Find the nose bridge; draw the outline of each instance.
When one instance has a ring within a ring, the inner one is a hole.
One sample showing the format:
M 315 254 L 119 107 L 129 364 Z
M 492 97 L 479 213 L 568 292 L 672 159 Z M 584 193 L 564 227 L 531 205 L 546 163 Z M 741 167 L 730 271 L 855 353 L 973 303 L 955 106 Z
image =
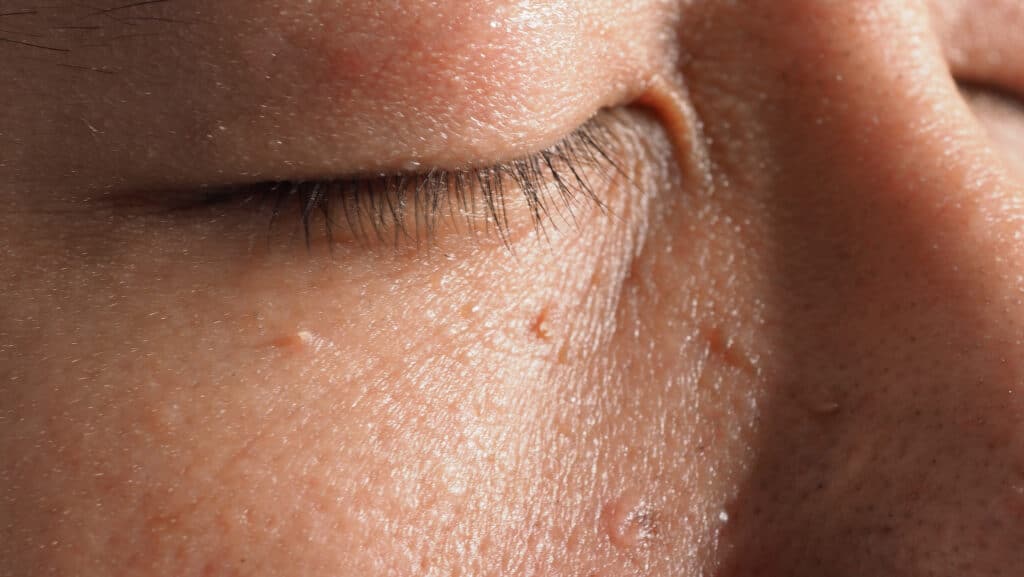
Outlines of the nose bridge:
M 913 294 L 919 303 L 958 300 L 956 308 L 987 318 L 986 307 L 997 304 L 1004 309 L 995 322 L 1007 322 L 1008 307 L 1018 306 L 1024 278 L 1024 256 L 1020 247 L 1024 238 L 1024 191 L 991 148 L 984 133 L 955 87 L 924 7 L 885 0 L 851 3 L 800 0 L 778 3 L 778 12 L 788 12 L 791 25 L 782 29 L 758 69 L 743 72 L 767 77 L 753 84 L 769 85 L 783 97 L 758 118 L 773 169 L 765 201 L 783 246 L 777 260 L 790 269 L 791 294 L 799 294 L 797 279 L 805 286 L 827 288 L 829 294 L 815 295 L 817 301 L 880 302 Z M 779 21 L 764 15 L 759 26 L 773 28 Z
M 774 170 L 769 182 L 752 179 L 770 214 L 775 325 L 781 328 L 770 372 L 757 442 L 758 459 L 730 512 L 730 540 L 737 554 L 725 574 L 982 575 L 1024 566 L 1022 515 L 1024 511 L 1024 353 L 1024 318 L 1020 221 L 1021 187 L 1003 170 L 951 80 L 923 10 L 895 2 L 807 2 L 754 3 L 762 12 L 749 15 L 750 39 L 770 40 L 761 51 L 728 61 L 731 75 L 783 96 L 749 117 Z M 714 127 L 715 113 L 704 108 L 704 124 Z M 780 28 L 778 16 L 788 10 L 789 26 Z
M 684 68 L 701 119 L 713 144 L 710 154 L 714 163 L 736 172 L 754 173 L 749 158 L 763 159 L 758 177 L 732 179 L 756 186 L 771 178 L 765 189 L 785 191 L 767 201 L 781 219 L 827 210 L 847 225 L 839 228 L 815 214 L 822 232 L 835 236 L 850 227 L 877 227 L 887 218 L 909 233 L 913 223 L 928 227 L 928 245 L 944 246 L 943 238 L 995 244 L 980 253 L 1001 254 L 1005 263 L 1017 258 L 1021 185 L 1009 175 L 958 92 L 924 3 L 901 0 L 868 0 L 864 2 L 821 2 L 817 0 L 756 1 L 720 10 L 725 13 L 714 17 L 731 29 L 713 41 L 700 37 L 686 48 L 696 54 Z
M 693 98 L 712 141 L 731 143 L 710 151 L 713 160 L 732 180 L 748 185 L 741 197 L 757 196 L 772 220 L 779 292 L 786 301 L 821 314 L 805 315 L 809 330 L 830 330 L 824 318 L 873 339 L 881 322 L 891 328 L 901 323 L 967 340 L 966 327 L 1003 343 L 1007 358 L 1023 357 L 1007 347 L 1016 342 L 1024 275 L 1024 192 L 988 145 L 986 137 L 956 89 L 923 3 L 877 0 L 856 3 L 786 0 L 746 3 L 720 19 L 735 24 L 730 34 L 700 56 L 711 66 L 690 65 Z M 710 77 L 716 86 L 708 92 L 701 86 Z M 745 103 L 733 106 L 724 93 Z M 954 322 L 959 330 L 946 330 Z
M 790 86 L 776 129 L 780 170 L 774 186 L 776 229 L 797 252 L 779 255 L 787 279 L 803 281 L 807 299 L 848 316 L 842 325 L 871 341 L 882 327 L 940 334 L 950 347 L 953 342 L 985 339 L 1002 347 L 1000 357 L 1018 357 L 1024 268 L 1022 253 L 1022 189 L 987 143 L 985 135 L 960 96 L 942 58 L 942 47 L 928 28 L 924 10 L 896 9 L 893 2 L 868 2 L 844 12 L 838 3 L 812 2 L 805 34 L 793 36 Z M 795 286 L 787 294 L 801 294 Z

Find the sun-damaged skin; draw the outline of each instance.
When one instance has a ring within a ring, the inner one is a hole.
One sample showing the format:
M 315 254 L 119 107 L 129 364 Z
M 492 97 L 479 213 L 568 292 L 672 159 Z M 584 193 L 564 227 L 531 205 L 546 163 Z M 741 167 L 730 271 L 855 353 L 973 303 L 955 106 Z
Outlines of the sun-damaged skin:
M 95 30 L 97 48 L 60 52 L 0 42 L 0 291 L 0 576 L 419 575 L 1012 576 L 1024 565 L 1024 232 L 1024 107 L 1013 100 L 1024 64 L 1010 26 L 1024 18 L 1024 7 L 1012 1 L 792 0 L 657 2 L 400 2 L 181 0 L 135 6 Z M 510 205 L 511 242 L 444 223 L 429 242 L 393 247 L 315 236 L 310 244 L 235 204 L 177 212 L 166 204 L 203 184 L 350 175 L 421 162 L 422 166 L 494 163 L 551 144 L 600 108 L 622 171 L 594 185 L 606 208 L 579 201 L 575 215 L 535 231 L 523 202 Z M 59 26 L 92 26 L 92 15 L 51 15 L 28 0 L 2 9 L 37 13 L 0 17 L 0 37 L 53 47 Z M 976 85 L 963 93 L 952 75 Z

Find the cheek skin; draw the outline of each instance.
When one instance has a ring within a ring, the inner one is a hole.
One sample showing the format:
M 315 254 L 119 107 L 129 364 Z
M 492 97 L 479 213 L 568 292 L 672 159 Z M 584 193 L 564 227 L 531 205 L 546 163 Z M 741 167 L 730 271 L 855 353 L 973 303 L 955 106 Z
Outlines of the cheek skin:
M 665 407 L 693 406 L 691 376 L 677 377 L 680 364 L 699 364 L 706 387 L 734 370 L 718 359 L 733 341 L 707 348 L 701 340 L 671 351 L 658 346 L 653 324 L 660 321 L 645 307 L 659 263 L 653 253 L 630 265 L 645 246 L 650 201 L 674 187 L 664 138 L 626 138 L 636 169 L 630 174 L 648 195 L 620 189 L 608 198 L 613 217 L 583 214 L 579 230 L 551 231 L 550 245 L 524 236 L 514 257 L 494 243 L 424 253 L 389 262 L 378 254 L 340 263 L 314 255 L 269 255 L 263 264 L 225 253 L 182 264 L 176 233 L 137 232 L 119 251 L 96 240 L 91 255 L 118 254 L 80 265 L 78 278 L 50 279 L 56 301 L 22 291 L 20 307 L 76 305 L 74 313 L 36 332 L 24 331 L 21 342 L 42 338 L 55 362 L 11 364 L 17 382 L 29 382 L 10 407 L 26 419 L 3 448 L 34 446 L 13 468 L 12 517 L 26 520 L 4 542 L 4 559 L 79 574 L 270 574 L 343 575 L 451 573 L 478 574 L 571 573 L 581 568 L 614 574 L 646 568 L 681 570 L 706 562 L 707 552 L 685 558 L 670 553 L 682 547 L 698 552 L 711 539 L 697 527 L 719 515 L 719 497 L 706 491 L 721 481 L 685 467 L 688 457 L 719 461 L 730 433 L 695 414 L 663 419 Z M 644 133 L 661 134 L 650 120 L 634 116 Z M 722 415 L 733 408 L 711 401 L 700 406 Z
M 16 210 L 0 211 L 0 231 L 13 231 L 17 250 L 0 252 L 4 301 L 0 353 L 0 519 L 0 564 L 0 574 L 146 575 L 722 575 L 994 575 L 1020 568 L 1024 473 L 1021 392 L 1021 188 L 993 153 L 948 76 L 922 2 L 768 0 L 745 2 L 694 2 L 681 40 L 688 94 L 700 123 L 673 156 L 669 135 L 641 112 L 624 113 L 637 132 L 625 137 L 633 185 L 609 191 L 610 216 L 594 212 L 543 242 L 521 229 L 511 256 L 496 242 L 461 243 L 451 234 L 433 252 L 340 250 L 333 261 L 319 251 L 261 250 L 265 237 L 225 221 L 142 225 L 130 218 L 23 219 Z M 654 108 L 672 106 L 666 93 L 642 100 Z M 681 118 L 679 110 L 660 110 L 660 118 Z

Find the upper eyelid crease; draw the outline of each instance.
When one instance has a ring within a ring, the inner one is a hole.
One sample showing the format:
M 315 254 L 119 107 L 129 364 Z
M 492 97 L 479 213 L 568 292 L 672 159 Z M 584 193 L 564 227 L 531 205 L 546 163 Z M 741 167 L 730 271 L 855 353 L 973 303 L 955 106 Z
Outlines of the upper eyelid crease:
M 508 194 L 515 191 L 524 201 L 536 230 L 546 236 L 548 224 L 556 229 L 559 221 L 575 225 L 579 200 L 586 200 L 606 212 L 608 207 L 599 195 L 594 178 L 609 179 L 616 174 L 627 178 L 614 152 L 616 136 L 600 113 L 583 124 L 558 143 L 536 153 L 490 166 L 455 169 L 431 169 L 421 173 L 380 174 L 367 178 L 347 178 L 320 180 L 284 180 L 205 190 L 201 197 L 175 207 L 185 210 L 232 204 L 253 206 L 270 211 L 269 229 L 282 225 L 291 211 L 308 248 L 316 234 L 321 234 L 332 246 L 339 229 L 364 245 L 375 242 L 398 245 L 404 241 L 418 244 L 433 238 L 442 219 L 448 219 L 457 226 L 464 222 L 469 232 L 483 231 L 495 234 L 507 248 L 511 249 L 509 202 Z

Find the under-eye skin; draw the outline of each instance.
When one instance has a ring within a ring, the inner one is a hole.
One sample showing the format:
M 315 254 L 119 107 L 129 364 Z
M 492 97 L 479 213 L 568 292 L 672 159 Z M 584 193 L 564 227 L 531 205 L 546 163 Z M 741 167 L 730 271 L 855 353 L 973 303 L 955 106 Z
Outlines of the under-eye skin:
M 249 207 L 269 217 L 271 230 L 297 224 L 308 245 L 316 237 L 332 243 L 342 237 L 364 243 L 429 242 L 441 225 L 452 226 L 465 233 L 489 232 L 508 245 L 515 212 L 508 207 L 515 201 L 525 206 L 535 228 L 545 233 L 548 226 L 574 222 L 583 202 L 604 206 L 599 185 L 622 171 L 614 153 L 616 136 L 600 113 L 551 147 L 534 154 L 487 167 L 469 167 L 458 169 L 431 169 L 415 173 L 378 174 L 370 177 L 318 180 L 299 180 L 267 182 L 205 190 L 201 197 L 177 207 L 188 211 L 217 206 L 234 210 Z

